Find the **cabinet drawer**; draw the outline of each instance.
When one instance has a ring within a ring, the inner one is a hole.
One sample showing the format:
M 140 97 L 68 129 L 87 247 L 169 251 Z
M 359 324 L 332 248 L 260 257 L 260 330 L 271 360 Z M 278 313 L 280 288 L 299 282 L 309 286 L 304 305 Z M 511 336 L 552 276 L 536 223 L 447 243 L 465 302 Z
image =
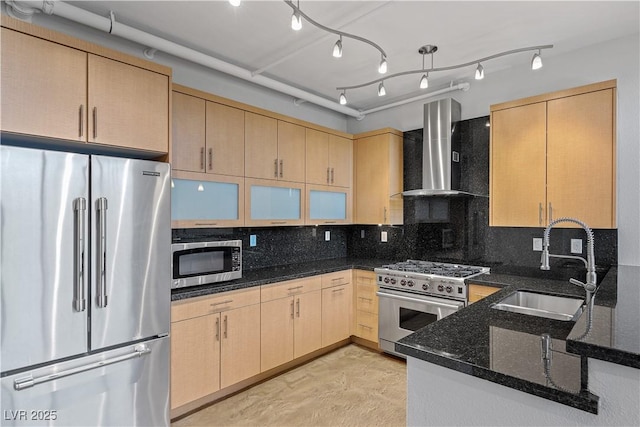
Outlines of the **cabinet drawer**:
M 480 285 L 470 284 L 468 288 L 468 302 L 473 303 L 478 301 L 500 290 L 502 288 Z
M 321 276 L 318 275 L 302 279 L 298 279 L 261 286 L 261 301 L 264 302 L 287 297 L 293 295 L 314 291 L 321 290 Z
M 362 311 L 373 313 L 378 313 L 378 298 L 376 294 L 376 286 L 358 284 L 356 287 L 356 309 Z
M 251 289 L 226 292 L 212 296 L 206 296 L 173 302 L 171 309 L 171 321 L 174 322 L 241 307 L 260 303 L 260 289 L 256 287 Z
M 345 270 L 337 272 L 325 274 L 321 276 L 322 288 L 323 289 L 330 287 L 347 284 L 351 282 L 351 270 Z
M 355 335 L 361 338 L 369 340 L 369 341 L 378 342 L 378 315 L 373 313 L 366 312 L 358 310 L 356 313 L 356 328 Z
M 366 271 L 362 270 L 356 270 L 356 283 L 359 284 L 367 285 L 371 285 L 375 286 L 376 284 L 376 274 L 373 272 Z

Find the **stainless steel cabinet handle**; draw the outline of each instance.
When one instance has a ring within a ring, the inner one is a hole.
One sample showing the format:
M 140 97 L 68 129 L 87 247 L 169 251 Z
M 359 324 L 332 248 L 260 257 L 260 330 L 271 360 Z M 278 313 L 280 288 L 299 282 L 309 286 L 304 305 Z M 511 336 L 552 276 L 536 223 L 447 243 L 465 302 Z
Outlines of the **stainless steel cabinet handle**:
M 330 169 L 331 168 L 327 167 L 327 174 L 326 181 L 328 185 L 330 182 Z
M 232 298 L 231 300 L 227 300 L 220 302 L 215 303 L 211 303 L 210 306 L 212 306 L 223 305 L 228 304 L 233 302 Z
M 108 302 L 107 291 L 106 250 L 107 222 L 106 212 L 108 207 L 106 198 L 102 197 L 96 200 L 97 219 L 99 236 L 98 234 L 98 250 L 97 255 L 98 259 L 97 302 L 98 307 L 102 308 L 106 307 Z
M 14 380 L 14 389 L 18 391 L 32 387 L 36 385 L 52 381 L 69 376 L 121 362 L 146 355 L 151 353 L 151 349 L 144 345 L 139 345 L 134 348 L 134 352 L 129 354 L 124 355 L 78 367 L 67 370 L 54 373 L 40 377 L 34 378 L 30 375 L 26 377 L 20 378 Z
M 340 289 L 335 289 L 331 291 L 333 292 L 340 292 L 344 290 L 344 288 L 338 288 Z
M 74 200 L 75 234 L 74 250 L 75 258 L 74 291 L 74 297 L 73 306 L 74 310 L 80 312 L 85 311 L 86 307 L 85 290 L 85 270 L 84 265 L 85 255 L 84 251 L 85 245 L 85 221 L 86 199 L 81 197 Z
M 549 215 L 548 221 L 550 224 L 553 220 L 553 211 L 552 204 L 553 203 L 549 202 L 549 211 L 548 209 Z
M 383 221 L 386 225 L 387 219 L 387 208 L 385 205 L 384 210 L 384 216 Z
M 305 286 L 301 285 L 300 286 L 292 287 L 288 288 L 289 291 L 292 291 L 303 288 Z
M 283 160 L 280 160 L 280 175 L 279 173 L 280 178 L 283 178 Z
M 216 328 L 216 333 L 215 337 L 216 341 L 219 341 L 220 339 L 220 320 L 218 316 L 216 319 L 216 323 L 215 330 Z
M 331 279 L 331 281 L 336 281 L 343 280 L 346 278 L 343 276 L 340 277 Z
M 195 225 L 198 226 L 215 226 L 218 224 L 216 223 L 200 223 L 196 222 Z
M 331 184 L 335 183 L 334 182 L 334 168 L 331 168 Z
M 212 170 L 212 165 L 213 155 L 212 148 L 209 148 L 208 156 L 209 170 Z
M 291 300 L 291 317 L 293 320 L 294 316 L 294 302 L 295 301 Z
M 363 297 L 359 296 L 361 297 L 357 297 L 360 299 L 369 301 L 373 301 L 373 299 L 371 298 Z
M 83 137 L 84 129 L 84 106 L 82 105 L 80 105 L 79 110 L 79 137 Z
M 371 330 L 374 328 L 372 327 L 367 325 L 361 324 L 359 322 L 358 326 Z
M 94 107 L 92 117 L 93 115 L 93 138 L 96 139 L 97 137 L 97 107 Z
M 298 297 L 296 304 L 297 305 L 296 312 L 297 317 L 300 317 L 300 300 Z
M 271 224 L 276 225 L 280 225 L 285 224 L 288 222 L 284 221 L 272 221 Z
M 205 148 L 203 147 L 201 147 L 200 152 L 200 169 L 203 170 L 205 169 L 204 162 L 204 154 Z
M 224 318 L 224 328 L 223 337 L 226 338 L 228 337 L 228 333 L 227 335 L 228 328 L 227 315 L 225 315 Z
M 542 220 L 543 210 L 542 204 L 540 201 L 539 206 L 539 224 L 541 227 L 542 223 L 543 219 Z
M 278 176 L 278 161 L 277 157 L 274 161 L 274 178 L 277 178 Z

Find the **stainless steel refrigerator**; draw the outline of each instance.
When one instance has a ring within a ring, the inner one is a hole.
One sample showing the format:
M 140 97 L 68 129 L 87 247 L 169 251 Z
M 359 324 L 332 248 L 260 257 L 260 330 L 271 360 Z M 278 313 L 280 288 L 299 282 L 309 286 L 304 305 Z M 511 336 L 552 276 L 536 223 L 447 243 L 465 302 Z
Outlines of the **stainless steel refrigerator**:
M 169 424 L 170 238 L 170 169 L 167 163 L 5 146 L 0 146 L 0 278 L 1 424 L 5 425 L 160 426 Z

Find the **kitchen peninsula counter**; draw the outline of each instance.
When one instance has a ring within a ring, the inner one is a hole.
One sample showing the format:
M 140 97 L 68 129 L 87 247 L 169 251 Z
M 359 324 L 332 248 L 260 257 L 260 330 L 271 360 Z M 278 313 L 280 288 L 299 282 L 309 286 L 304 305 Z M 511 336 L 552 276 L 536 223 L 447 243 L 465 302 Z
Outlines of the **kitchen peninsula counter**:
M 340 258 L 270 267 L 243 271 L 243 277 L 232 281 L 213 284 L 173 289 L 171 295 L 171 300 L 173 301 L 247 288 L 279 282 L 350 269 L 356 269 L 373 271 L 373 269 L 392 262 L 388 260 L 360 258 Z
M 611 363 L 636 368 L 640 367 L 640 333 L 636 327 L 640 322 L 638 280 L 640 276 L 640 267 L 612 267 L 599 285 L 595 298 L 590 333 L 583 337 L 588 323 L 589 313 L 586 309 L 575 323 L 519 314 L 490 308 L 490 306 L 516 290 L 528 290 L 584 297 L 584 290 L 568 283 L 565 279 L 518 276 L 497 268 L 490 273 L 473 278 L 469 282 L 504 288 L 494 294 L 403 339 L 396 345 L 396 351 L 414 358 L 553 401 L 597 415 L 601 396 L 594 394 L 589 386 L 589 369 L 588 358 L 595 358 Z M 580 369 L 573 374 L 566 367 L 556 375 L 564 374 L 573 385 L 562 387 L 573 390 L 561 390 L 547 382 L 542 369 L 540 335 L 546 333 L 553 338 L 552 379 L 554 375 L 554 364 L 559 365 L 572 356 L 581 359 Z M 412 371 L 410 362 L 407 370 Z

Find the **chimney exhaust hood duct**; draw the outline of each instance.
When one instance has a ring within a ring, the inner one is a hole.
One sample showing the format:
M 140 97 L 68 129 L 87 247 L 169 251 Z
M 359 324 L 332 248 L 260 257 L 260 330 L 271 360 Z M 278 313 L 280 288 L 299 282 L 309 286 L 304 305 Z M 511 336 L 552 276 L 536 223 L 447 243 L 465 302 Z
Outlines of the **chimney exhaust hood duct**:
M 424 117 L 422 165 L 422 180 L 420 188 L 412 189 L 403 192 L 402 196 L 478 196 L 461 189 L 461 137 L 460 132 L 456 132 L 456 126 L 461 118 L 461 104 L 450 97 L 424 104 Z

